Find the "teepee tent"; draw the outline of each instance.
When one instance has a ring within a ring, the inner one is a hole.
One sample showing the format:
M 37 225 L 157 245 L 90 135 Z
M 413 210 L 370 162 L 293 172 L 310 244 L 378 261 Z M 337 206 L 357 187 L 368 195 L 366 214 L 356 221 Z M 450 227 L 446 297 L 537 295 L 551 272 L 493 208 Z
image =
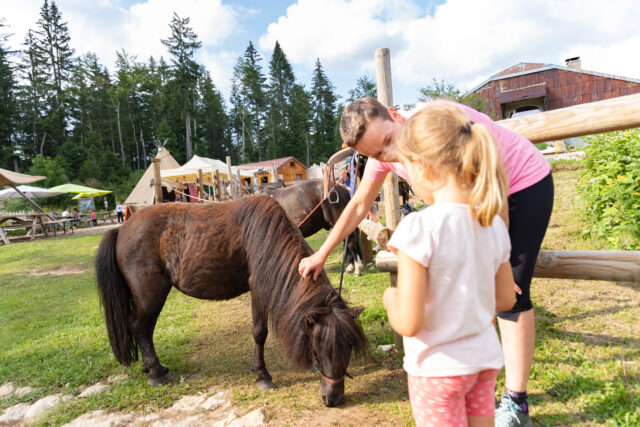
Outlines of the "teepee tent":
M 150 165 L 145 172 L 137 184 L 127 198 L 124 203 L 134 205 L 138 207 L 143 207 L 152 205 L 154 201 L 154 190 L 151 182 L 153 178 L 153 165 Z M 180 164 L 174 159 L 166 148 L 160 147 L 155 158 L 160 159 L 160 170 L 180 168 Z

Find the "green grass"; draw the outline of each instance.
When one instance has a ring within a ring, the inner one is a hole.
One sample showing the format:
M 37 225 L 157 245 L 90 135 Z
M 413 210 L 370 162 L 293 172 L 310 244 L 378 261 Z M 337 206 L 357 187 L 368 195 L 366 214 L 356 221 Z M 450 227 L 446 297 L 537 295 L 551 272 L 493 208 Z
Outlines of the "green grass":
M 161 362 L 172 370 L 176 380 L 167 386 L 148 387 L 139 361 L 128 368 L 119 365 L 111 353 L 95 288 L 93 261 L 101 236 L 78 236 L 0 246 L 0 383 L 34 387 L 34 392 L 26 396 L 0 399 L 0 410 L 53 393 L 78 394 L 83 386 L 106 380 L 111 375 L 126 373 L 129 378 L 98 395 L 67 402 L 42 416 L 40 425 L 61 425 L 90 410 L 105 409 L 109 411 L 152 410 L 172 405 L 179 397 L 215 387 L 232 391 L 232 401 L 240 411 L 263 405 L 271 423 L 279 425 L 330 424 L 351 425 L 411 425 L 412 421 L 401 357 L 397 352 L 385 355 L 374 350 L 378 345 L 394 342 L 380 298 L 388 283 L 388 275 L 366 268 L 363 277 L 344 276 L 343 297 L 351 304 L 367 307 L 360 317 L 371 344 L 372 358 L 352 362 L 349 371 L 355 378 L 346 382 L 346 403 L 341 409 L 325 409 L 320 400 L 318 374 L 292 371 L 272 333 L 265 348 L 265 360 L 278 388 L 268 393 L 255 389 L 254 374 L 249 371 L 252 354 L 250 300 L 247 295 L 229 301 L 205 302 L 172 291 L 160 317 L 155 334 L 156 348 Z M 534 425 L 640 425 L 640 408 L 640 288 L 638 284 L 564 280 L 534 279 L 533 292 L 537 326 L 536 352 L 529 388 Z M 576 162 L 555 164 L 556 200 L 550 228 L 544 242 L 544 249 L 604 249 L 605 243 L 580 239 L 581 224 L 576 211 L 575 181 L 580 168 Z M 340 261 L 325 268 L 334 286 L 339 285 Z M 328 233 L 321 232 L 307 240 L 317 250 Z M 333 260 L 342 252 L 339 246 L 328 259 Z M 36 275 L 46 271 L 59 273 L 55 275 Z

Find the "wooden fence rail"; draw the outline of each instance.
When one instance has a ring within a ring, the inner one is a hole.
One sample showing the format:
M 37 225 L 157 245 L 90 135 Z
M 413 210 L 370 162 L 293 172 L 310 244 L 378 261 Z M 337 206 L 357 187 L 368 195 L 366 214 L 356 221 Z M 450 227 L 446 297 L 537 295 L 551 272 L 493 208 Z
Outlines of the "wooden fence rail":
M 542 142 L 636 127 L 640 127 L 640 93 L 586 104 L 582 104 L 518 118 L 499 121 L 500 125 L 515 131 L 534 142 Z M 566 251 L 542 250 L 538 256 L 534 276 L 550 278 L 640 282 L 640 251 Z M 395 273 L 397 269 L 397 260 L 394 254 L 382 250 L 375 259 L 379 270 Z M 385 250 L 391 231 L 385 233 L 378 227 L 363 227 L 370 239 L 375 241 Z M 378 242 L 378 236 L 384 236 Z
M 534 273 L 534 277 L 564 279 L 616 281 L 623 282 L 640 282 L 640 251 L 572 251 L 542 250 L 538 256 Z M 380 251 L 376 258 L 376 265 L 381 272 L 397 273 L 397 256 L 389 251 Z

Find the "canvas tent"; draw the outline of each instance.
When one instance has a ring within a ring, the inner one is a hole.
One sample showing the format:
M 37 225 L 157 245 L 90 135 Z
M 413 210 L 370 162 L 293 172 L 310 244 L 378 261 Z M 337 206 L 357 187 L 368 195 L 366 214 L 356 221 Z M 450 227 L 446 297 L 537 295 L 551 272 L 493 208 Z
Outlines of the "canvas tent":
M 153 177 L 153 165 L 150 165 L 132 191 L 126 199 L 124 203 L 134 205 L 138 207 L 143 207 L 152 205 L 154 201 L 154 190 L 151 184 Z M 161 173 L 167 169 L 174 169 L 180 167 L 179 163 L 173 158 L 167 149 L 160 147 L 155 158 L 160 159 L 160 164 Z
M 161 170 L 161 178 L 183 183 L 195 182 L 199 170 L 201 169 L 205 180 L 213 183 L 213 172 L 218 171 L 219 177 L 228 181 L 228 168 L 226 163 L 220 160 L 202 157 L 195 155 L 189 161 L 182 166 L 174 169 L 165 170 Z M 242 178 L 253 178 L 253 171 L 247 170 L 240 170 Z M 237 178 L 238 166 L 232 166 L 232 176 Z

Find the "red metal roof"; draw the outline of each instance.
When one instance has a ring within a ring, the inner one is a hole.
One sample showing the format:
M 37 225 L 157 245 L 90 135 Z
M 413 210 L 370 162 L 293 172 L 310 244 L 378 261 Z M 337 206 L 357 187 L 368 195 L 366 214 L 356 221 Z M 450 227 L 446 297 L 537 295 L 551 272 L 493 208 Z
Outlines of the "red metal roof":
M 274 161 L 276 165 L 276 169 L 279 169 L 292 159 L 300 163 L 294 156 L 288 156 L 290 157 L 285 157 L 277 159 L 267 160 L 262 161 L 253 163 L 245 164 L 238 166 L 243 169 L 253 169 L 263 167 L 273 168 Z
M 548 64 L 540 63 L 525 63 L 521 62 L 493 75 L 492 77 L 511 74 L 514 73 L 521 72 L 543 67 Z

